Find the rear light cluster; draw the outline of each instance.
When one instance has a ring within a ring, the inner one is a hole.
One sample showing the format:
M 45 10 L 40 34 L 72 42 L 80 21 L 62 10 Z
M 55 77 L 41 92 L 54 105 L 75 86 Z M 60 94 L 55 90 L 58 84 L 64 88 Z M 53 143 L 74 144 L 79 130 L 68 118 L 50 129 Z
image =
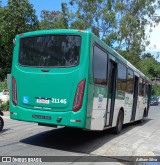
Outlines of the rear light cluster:
M 12 101 L 15 106 L 17 105 L 17 88 L 16 81 L 14 77 L 12 77 Z
M 84 80 L 80 81 L 77 87 L 74 99 L 73 107 L 73 111 L 76 112 L 81 109 L 83 100 L 85 85 L 86 79 L 82 79 Z

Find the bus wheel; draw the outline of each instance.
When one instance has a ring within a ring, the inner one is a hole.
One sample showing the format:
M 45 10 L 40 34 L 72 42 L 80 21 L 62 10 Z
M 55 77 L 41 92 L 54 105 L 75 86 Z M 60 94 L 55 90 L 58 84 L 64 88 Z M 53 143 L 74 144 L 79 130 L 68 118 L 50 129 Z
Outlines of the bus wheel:
M 4 124 L 3 118 L 1 116 L 0 118 L 0 131 L 2 131 Z
M 117 134 L 119 134 L 121 132 L 123 124 L 124 115 L 122 110 L 121 109 L 118 115 L 116 126 L 114 129 L 114 133 Z

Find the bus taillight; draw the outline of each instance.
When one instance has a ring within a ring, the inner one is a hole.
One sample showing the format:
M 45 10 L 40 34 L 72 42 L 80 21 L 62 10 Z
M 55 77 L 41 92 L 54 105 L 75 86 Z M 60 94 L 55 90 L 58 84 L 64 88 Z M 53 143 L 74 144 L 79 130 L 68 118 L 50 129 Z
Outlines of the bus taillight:
M 86 79 L 82 79 L 84 80 L 80 81 L 77 87 L 77 88 L 74 99 L 73 107 L 73 111 L 75 112 L 79 110 L 80 110 L 80 109 L 82 106 L 83 99 L 85 86 Z
M 12 77 L 12 101 L 15 106 L 17 105 L 17 88 L 16 81 L 14 77 Z

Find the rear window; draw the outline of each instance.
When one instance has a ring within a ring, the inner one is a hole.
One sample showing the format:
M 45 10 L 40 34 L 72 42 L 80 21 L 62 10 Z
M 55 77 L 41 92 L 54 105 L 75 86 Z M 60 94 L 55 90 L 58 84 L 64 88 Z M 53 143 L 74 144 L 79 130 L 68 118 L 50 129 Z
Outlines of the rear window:
M 81 38 L 80 36 L 72 35 L 44 35 L 42 36 L 38 36 L 22 38 L 20 40 L 19 62 L 20 65 L 32 67 L 64 67 L 75 66 L 79 64 L 80 54 Z

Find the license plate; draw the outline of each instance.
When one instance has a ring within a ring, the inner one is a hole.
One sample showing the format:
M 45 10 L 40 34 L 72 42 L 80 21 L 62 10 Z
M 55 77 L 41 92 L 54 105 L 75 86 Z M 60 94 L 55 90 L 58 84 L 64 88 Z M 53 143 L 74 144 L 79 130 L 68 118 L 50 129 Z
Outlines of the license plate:
M 51 120 L 52 119 L 51 116 L 46 116 L 36 115 L 32 115 L 33 118 L 42 119 Z
M 47 99 L 37 99 L 37 103 L 48 104 L 49 104 L 49 100 Z

